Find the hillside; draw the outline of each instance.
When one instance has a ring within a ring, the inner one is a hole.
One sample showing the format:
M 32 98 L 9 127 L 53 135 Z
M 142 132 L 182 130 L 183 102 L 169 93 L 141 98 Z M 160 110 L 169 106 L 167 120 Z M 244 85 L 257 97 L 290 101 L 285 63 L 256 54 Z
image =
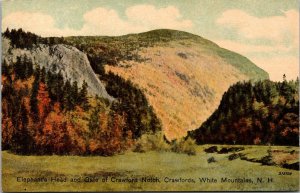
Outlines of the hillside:
M 248 80 L 253 80 L 268 79 L 268 74 L 246 58 L 236 53 L 227 50 L 220 47 L 214 43 L 199 36 L 184 32 L 172 30 L 156 30 L 138 34 L 133 34 L 117 37 L 69 37 L 64 40 L 68 43 L 87 53 L 88 57 L 95 72 L 99 74 L 104 74 L 104 67 L 106 72 L 110 71 L 122 77 L 131 81 L 141 89 L 162 123 L 164 132 L 168 139 L 178 138 L 186 135 L 187 131 L 197 128 L 202 123 L 212 114 L 219 104 L 223 93 L 233 84 L 239 81 Z
M 230 87 L 228 91 L 223 95 L 220 106 L 198 129 L 190 132 L 189 135 L 196 140 L 197 144 L 205 144 L 209 143 L 216 144 L 239 144 L 250 145 L 254 144 L 259 145 L 263 144 L 290 145 L 299 146 L 299 87 L 299 81 L 285 81 L 279 82 L 264 81 L 251 84 L 250 82 L 238 83 Z
M 25 32 L 21 29 L 13 29 L 5 32 L 2 37 L 3 53 L 1 64 L 2 74 L 2 87 L 1 91 L 2 101 L 2 150 L 8 150 L 17 154 L 36 155 L 52 154 L 67 155 L 97 155 L 108 156 L 121 153 L 131 148 L 140 137 L 146 134 L 153 135 L 161 130 L 160 122 L 142 91 L 130 82 L 125 80 L 118 76 L 111 73 L 101 76 L 101 83 L 91 67 L 86 54 L 71 46 L 64 43 L 62 38 L 43 38 L 29 32 Z
M 84 81 L 88 84 L 88 89 L 90 94 L 94 95 L 98 95 L 107 99 L 112 100 L 113 98 L 107 94 L 104 86 L 97 77 L 93 71 L 88 60 L 86 55 L 74 47 L 62 44 L 49 45 L 45 44 L 36 44 L 35 46 L 26 48 L 16 48 L 11 45 L 10 39 L 3 37 L 2 40 L 2 55 L 7 64 L 15 63 L 17 60 L 17 58 L 26 58 L 34 64 L 35 69 L 38 65 L 40 68 L 45 67 L 46 71 L 50 71 L 54 73 L 60 72 L 63 76 L 64 80 L 70 80 L 71 83 L 76 81 L 80 87 Z

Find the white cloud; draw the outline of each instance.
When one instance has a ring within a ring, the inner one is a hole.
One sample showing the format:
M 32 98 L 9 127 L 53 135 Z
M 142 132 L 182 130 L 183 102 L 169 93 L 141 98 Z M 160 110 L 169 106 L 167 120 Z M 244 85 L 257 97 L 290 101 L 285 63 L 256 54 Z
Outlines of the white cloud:
M 192 29 L 193 23 L 189 20 L 183 20 L 180 12 L 176 7 L 172 6 L 161 8 L 157 8 L 151 5 L 138 5 L 127 8 L 125 12 L 126 18 L 124 19 L 119 16 L 118 12 L 113 9 L 109 9 L 101 7 L 96 8 L 87 12 L 83 16 L 84 22 L 83 26 L 80 30 L 76 30 L 68 28 L 60 29 L 55 26 L 55 20 L 49 15 L 38 12 L 33 13 L 31 12 L 14 12 L 2 19 L 2 28 L 4 31 L 7 27 L 12 28 L 23 28 L 24 30 L 33 32 L 43 36 L 59 36 L 82 35 L 121 35 L 131 33 L 136 33 L 154 29 L 165 28 L 184 30 Z
M 299 12 L 295 10 L 291 10 L 284 12 L 282 16 L 275 16 L 265 17 L 261 18 L 253 16 L 241 10 L 234 9 L 228 10 L 222 13 L 222 15 L 217 19 L 216 23 L 232 29 L 234 30 L 242 37 L 250 39 L 265 39 L 274 41 L 279 42 L 283 42 L 288 40 L 289 38 L 291 42 L 297 46 L 298 46 L 299 42 L 299 26 L 298 22 L 299 16 Z
M 288 56 L 276 56 L 278 57 L 268 58 L 253 58 L 252 61 L 260 67 L 269 73 L 270 77 L 271 80 L 278 81 L 282 81 L 283 75 L 284 74 L 286 74 L 287 79 L 296 79 L 299 75 L 299 59 L 298 57 Z
M 2 30 L 4 31 L 7 27 L 11 29 L 14 28 L 22 28 L 26 31 L 31 31 L 43 36 L 60 36 L 64 34 L 69 35 L 73 34 L 75 31 L 71 29 L 67 28 L 63 29 L 59 29 L 55 27 L 55 22 L 53 18 L 49 15 L 37 12 L 35 13 L 24 12 L 18 11 L 20 12 L 15 12 L 10 14 L 4 18 L 3 17 L 2 24 Z
M 256 53 L 261 53 L 266 52 L 264 53 L 276 52 L 285 53 L 290 51 L 294 48 L 290 47 L 288 47 L 281 45 L 270 46 L 268 45 L 254 45 L 242 43 L 230 40 L 214 40 L 218 45 L 225 48 L 236 52 L 244 55 Z
M 133 32 L 138 32 L 141 30 L 139 26 L 135 26 L 133 25 L 129 22 L 121 19 L 116 11 L 112 9 L 107 9 L 100 7 L 95 9 L 94 9 L 84 14 L 83 18 L 85 23 L 84 23 L 83 27 L 79 32 L 80 34 L 97 35 L 120 35 Z
M 126 14 L 130 21 L 136 24 L 152 28 L 162 28 L 181 29 L 190 28 L 194 25 L 193 24 L 190 20 L 181 20 L 182 16 L 177 8 L 173 6 L 169 6 L 165 8 L 156 9 L 154 6 L 150 5 L 138 5 L 136 6 L 130 7 L 126 10 Z
M 220 46 L 242 54 L 246 56 L 250 59 L 257 65 L 269 73 L 271 80 L 280 81 L 282 78 L 283 74 L 286 74 L 288 79 L 295 79 L 299 73 L 299 61 L 298 54 L 294 54 L 299 51 L 299 12 L 295 10 L 289 10 L 285 12 L 280 16 L 273 16 L 260 18 L 251 15 L 241 10 L 233 9 L 223 12 L 222 14 L 216 21 L 216 23 L 237 33 L 237 37 L 234 41 L 230 40 L 220 39 L 216 41 Z M 261 39 L 271 41 L 272 45 L 263 44 L 264 41 L 259 42 Z M 256 41 L 256 45 L 244 42 L 252 42 L 248 40 Z

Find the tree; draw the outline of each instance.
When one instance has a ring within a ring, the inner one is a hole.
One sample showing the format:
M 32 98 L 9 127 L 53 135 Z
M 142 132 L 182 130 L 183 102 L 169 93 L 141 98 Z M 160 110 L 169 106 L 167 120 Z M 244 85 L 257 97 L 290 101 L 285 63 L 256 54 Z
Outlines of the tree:
M 24 102 L 22 102 L 20 108 L 20 113 L 17 115 L 16 115 L 19 122 L 18 125 L 18 127 L 15 127 L 16 130 L 13 136 L 12 137 L 13 145 L 12 150 L 16 152 L 16 153 L 25 154 L 29 154 L 32 149 L 32 145 L 33 139 L 29 131 L 28 124 L 28 113 L 25 107 Z
M 283 82 L 286 82 L 286 76 L 287 75 L 283 74 Z
M 37 141 L 37 145 L 40 149 L 38 151 L 42 154 L 67 154 L 71 151 L 72 147 L 72 144 L 70 136 L 67 128 L 68 126 L 64 116 L 63 115 L 59 110 L 59 108 L 53 108 L 56 110 L 48 114 L 46 118 L 42 128 L 42 132 L 36 137 Z M 57 107 L 57 103 L 56 106 Z
M 79 91 L 78 102 L 84 110 L 87 110 L 89 108 L 89 104 L 87 96 L 88 94 L 88 90 L 87 92 L 88 85 L 85 81 L 84 79 L 80 92 Z
M 37 97 L 39 88 L 40 79 L 39 68 L 37 68 L 35 72 L 35 78 L 33 83 L 31 92 L 30 101 L 31 111 L 33 115 L 35 121 L 37 121 L 38 117 L 38 101 Z
M 51 98 L 50 100 L 49 95 L 45 83 L 41 82 L 40 81 L 37 94 L 37 98 L 38 116 L 40 120 L 41 120 L 46 117 L 50 110 L 50 106 Z
M 34 70 L 33 69 L 33 65 L 31 59 L 29 58 L 25 55 L 24 57 L 24 61 L 22 62 L 24 62 L 25 78 L 27 78 L 33 75 Z
M 6 29 L 3 35 L 7 38 L 10 38 L 10 33 L 9 28 L 6 28 Z
M 46 83 L 46 70 L 44 66 L 43 66 L 40 72 L 40 80 L 42 83 Z
M 99 115 L 101 111 L 101 109 L 100 105 L 97 105 L 92 112 L 90 118 L 88 125 L 90 133 L 92 134 L 90 135 L 94 135 L 97 130 L 98 128 L 99 130 L 100 124 L 100 120 Z
M 2 131 L 2 150 L 12 149 L 11 148 L 12 137 L 14 130 L 14 126 L 13 126 L 11 117 L 9 115 L 9 103 L 5 96 L 2 95 Z
M 63 108 L 67 109 L 65 110 L 69 110 L 73 109 L 73 107 L 71 101 L 71 85 L 69 80 L 67 80 L 65 84 L 64 84 L 62 104 L 63 104 Z
M 237 144 L 267 144 L 269 143 L 281 145 L 291 145 L 298 144 L 299 126 L 299 115 L 298 111 L 299 107 L 298 86 L 294 86 L 294 81 L 273 82 L 268 80 L 260 81 L 250 85 L 249 82 L 238 83 L 230 87 L 227 92 L 225 92 L 222 98 L 221 103 L 217 110 L 205 121 L 199 129 L 189 133 L 190 136 L 196 139 L 197 143 L 232 143 L 232 140 L 235 140 Z M 249 109 L 245 107 L 249 105 Z
M 70 100 L 73 108 L 72 109 L 79 103 L 78 98 L 79 93 L 78 92 L 78 87 L 77 83 L 78 85 L 77 81 L 74 81 L 72 85 L 71 84 L 71 89 Z
M 2 65 L 2 75 L 9 76 L 7 75 L 11 75 L 12 71 L 11 73 L 11 67 L 7 64 L 7 60 L 4 59 Z
M 23 63 L 22 59 L 19 55 L 16 59 L 16 64 L 15 62 L 13 66 L 16 78 L 17 79 L 23 79 L 21 80 L 25 79 L 26 76 Z

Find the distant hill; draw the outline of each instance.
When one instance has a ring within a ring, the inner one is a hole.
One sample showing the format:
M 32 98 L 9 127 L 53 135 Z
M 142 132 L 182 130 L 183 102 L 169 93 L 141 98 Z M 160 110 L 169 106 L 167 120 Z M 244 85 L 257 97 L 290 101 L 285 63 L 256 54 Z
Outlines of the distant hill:
M 216 44 L 199 36 L 185 32 L 173 30 L 161 29 L 138 34 L 132 34 L 116 37 L 71 37 L 65 38 L 66 43 L 75 46 L 87 54 L 93 69 L 98 74 L 110 71 L 122 77 L 131 81 L 141 89 L 162 123 L 164 132 L 168 139 L 178 138 L 186 135 L 187 131 L 197 128 L 213 113 L 218 106 L 224 92 L 233 84 L 239 81 L 248 80 L 263 80 L 269 78 L 268 74 L 245 57 L 233 52 L 220 47 Z
M 238 83 L 230 87 L 228 91 L 222 97 L 221 103 L 216 111 L 196 130 L 190 132 L 188 135 L 195 139 L 198 144 L 210 143 L 215 144 L 244 144 L 248 145 L 255 144 L 261 144 L 292 145 L 299 146 L 299 140 L 299 82 L 297 78 L 297 81 L 288 81 L 278 82 L 264 81 L 251 84 L 250 82 Z

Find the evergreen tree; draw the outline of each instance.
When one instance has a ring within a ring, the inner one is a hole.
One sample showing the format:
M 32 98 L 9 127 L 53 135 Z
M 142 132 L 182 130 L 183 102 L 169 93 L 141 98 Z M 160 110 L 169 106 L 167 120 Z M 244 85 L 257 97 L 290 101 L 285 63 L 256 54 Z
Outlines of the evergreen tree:
M 10 33 L 9 28 L 6 28 L 6 29 L 3 35 L 7 38 L 10 38 Z
M 28 154 L 31 150 L 31 145 L 33 140 L 31 135 L 29 131 L 28 124 L 29 120 L 28 119 L 28 113 L 25 107 L 24 102 L 22 102 L 21 105 L 20 109 L 20 113 L 21 114 L 17 115 L 20 122 L 18 125 L 17 131 L 13 137 L 14 139 L 12 140 L 16 142 L 16 143 L 14 147 L 14 151 L 21 154 Z
M 31 60 L 25 55 L 24 58 L 25 73 L 25 78 L 27 78 L 33 75 L 34 70 L 33 69 L 33 65 Z
M 3 60 L 2 65 L 2 74 L 6 76 L 11 75 L 11 69 L 9 65 L 8 65 L 6 60 Z
M 44 66 L 43 66 L 40 73 L 40 80 L 42 83 L 46 83 L 46 70 Z
M 87 96 L 88 94 L 88 90 L 87 92 L 88 85 L 85 81 L 84 79 L 80 92 L 79 91 L 78 101 L 79 103 L 84 110 L 87 110 L 89 108 L 89 104 Z
M 74 105 L 77 105 L 79 101 L 78 100 L 79 96 L 78 89 L 78 85 L 77 81 L 74 81 L 71 88 L 71 93 L 70 98 L 71 96 L 71 102 L 74 107 L 76 106 Z
M 40 79 L 40 72 L 38 67 L 35 72 L 35 77 L 32 87 L 30 99 L 30 103 L 31 111 L 33 115 L 35 121 L 38 121 L 38 105 L 37 107 L 38 103 L 37 96 L 39 87 Z
M 71 89 L 71 85 L 69 80 L 68 79 L 64 85 L 63 94 L 63 102 L 62 100 L 63 108 L 65 108 L 67 110 L 71 110 L 72 108 L 70 98 Z
M 22 79 L 22 80 L 26 78 L 26 74 L 25 73 L 26 71 L 24 69 L 25 65 L 24 67 L 22 59 L 19 55 L 16 59 L 16 63 L 13 64 L 15 65 L 13 65 L 16 79 Z
M 98 128 L 99 130 L 100 124 L 100 122 L 99 115 L 101 111 L 101 108 L 99 104 L 97 104 L 97 105 L 94 109 L 91 114 L 90 119 L 88 124 L 89 130 L 91 133 L 91 135 L 94 135 L 96 132 Z

